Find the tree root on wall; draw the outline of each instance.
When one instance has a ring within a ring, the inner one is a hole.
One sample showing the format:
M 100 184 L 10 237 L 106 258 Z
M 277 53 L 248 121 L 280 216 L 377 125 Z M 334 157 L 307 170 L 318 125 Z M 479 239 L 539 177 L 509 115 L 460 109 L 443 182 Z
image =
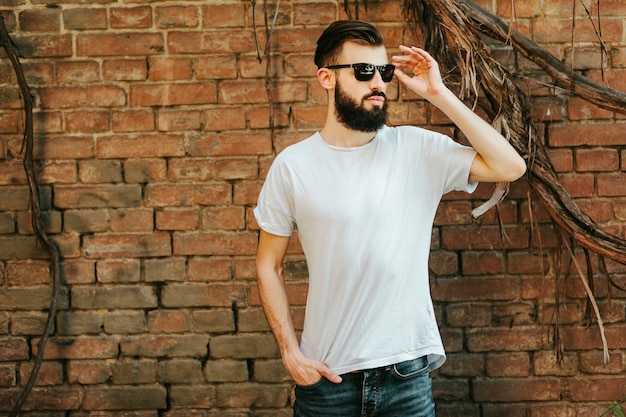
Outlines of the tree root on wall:
M 587 273 L 577 264 L 570 240 L 600 257 L 600 264 L 604 266 L 604 257 L 626 265 L 626 241 L 605 231 L 579 208 L 561 184 L 542 144 L 539 140 L 532 120 L 529 99 L 519 86 L 515 84 L 513 75 L 490 56 L 490 51 L 478 35 L 483 34 L 508 45 L 541 67 L 551 78 L 555 85 L 601 107 L 626 114 L 626 94 L 601 85 L 568 69 L 562 62 L 529 39 L 513 30 L 503 21 L 465 0 L 403 0 L 403 8 L 408 27 L 415 33 L 422 32 L 426 38 L 426 48 L 450 75 L 448 82 L 458 87 L 460 97 L 481 107 L 520 154 L 526 159 L 528 167 L 527 178 L 531 190 L 536 194 L 558 229 L 557 235 L 568 252 L 588 295 L 589 305 L 595 313 L 603 343 L 605 364 L 608 360 L 608 348 L 604 333 L 604 327 L 593 292 L 591 262 L 587 262 Z M 555 344 L 559 357 L 561 343 L 556 336 Z M 486 204 L 495 205 L 501 197 L 497 196 Z M 481 207 L 479 213 L 490 207 Z M 617 286 L 610 278 L 608 283 Z
M 19 60 L 18 53 L 8 33 L 2 16 L 0 13 L 0 44 L 6 52 L 16 76 L 20 92 L 23 100 L 25 116 L 23 142 L 23 165 L 27 176 L 30 194 L 30 205 L 32 226 L 38 242 L 44 247 L 51 257 L 51 272 L 53 283 L 53 287 L 46 325 L 43 333 L 38 343 L 38 351 L 28 381 L 10 412 L 8 417 L 16 417 L 26 401 L 33 387 L 43 360 L 45 346 L 54 326 L 60 289 L 60 269 L 61 255 L 58 247 L 47 234 L 41 209 L 40 204 L 38 183 L 33 161 L 34 136 L 33 123 L 33 96 L 27 83 Z

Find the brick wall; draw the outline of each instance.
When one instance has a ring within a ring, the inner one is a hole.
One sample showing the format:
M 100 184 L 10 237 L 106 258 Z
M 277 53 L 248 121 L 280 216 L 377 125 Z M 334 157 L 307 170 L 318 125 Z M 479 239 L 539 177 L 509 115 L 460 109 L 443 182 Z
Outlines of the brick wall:
M 273 153 L 317 130 L 324 121 L 325 94 L 316 82 L 312 56 L 315 40 L 327 23 L 345 17 L 341 0 L 282 1 L 271 43 L 275 133 L 269 131 L 269 108 L 264 82 L 265 64 L 256 60 L 251 1 L 213 0 L 206 2 L 145 2 L 0 0 L 1 13 L 23 56 L 22 63 L 35 96 L 36 157 L 40 158 L 41 196 L 49 228 L 64 255 L 60 308 L 37 383 L 25 408 L 27 416 L 202 417 L 289 416 L 292 388 L 261 310 L 255 279 L 254 258 L 258 228 L 251 213 Z M 490 196 L 490 187 L 483 184 L 473 196 L 451 193 L 442 202 L 433 232 L 432 290 L 449 360 L 433 377 L 439 416 L 599 416 L 610 403 L 626 397 L 626 292 L 607 289 L 607 280 L 597 273 L 595 281 L 611 354 L 610 363 L 603 365 L 598 326 L 584 327 L 585 292 L 571 268 L 556 282 L 556 237 L 546 213 L 528 194 L 524 180 L 516 182 L 498 212 L 506 237 L 503 241 L 495 210 L 473 223 L 469 210 Z M 28 211 L 28 193 L 20 155 L 23 117 L 16 82 L 4 53 L 0 62 L 0 416 L 5 416 L 29 376 L 51 293 L 50 262 L 33 237 Z M 563 183 L 582 209 L 608 230 L 624 238 L 626 211 L 624 116 L 601 109 L 544 85 L 548 78 L 531 64 L 498 45 L 493 52 L 508 67 L 526 73 L 538 129 Z M 571 45 L 572 1 L 517 0 L 515 18 L 517 28 L 591 78 L 602 79 L 599 44 L 581 6 L 577 5 L 574 54 Z M 626 90 L 626 12 L 621 1 L 602 1 L 601 29 L 609 53 L 604 60 L 606 79 L 616 89 Z M 440 113 L 392 83 L 391 124 L 412 123 L 455 135 L 454 129 Z M 359 15 L 380 25 L 391 51 L 400 42 L 419 44 L 403 31 L 400 0 L 369 0 L 369 10 Z M 307 271 L 296 238 L 285 266 L 296 326 L 302 325 Z M 560 317 L 564 359 L 558 363 L 553 350 L 556 299 L 561 301 Z M 480 5 L 512 21 L 509 1 L 480 0 Z M 615 281 L 626 287 L 625 267 L 608 264 Z M 265 43 L 262 2 L 256 2 L 261 49 Z

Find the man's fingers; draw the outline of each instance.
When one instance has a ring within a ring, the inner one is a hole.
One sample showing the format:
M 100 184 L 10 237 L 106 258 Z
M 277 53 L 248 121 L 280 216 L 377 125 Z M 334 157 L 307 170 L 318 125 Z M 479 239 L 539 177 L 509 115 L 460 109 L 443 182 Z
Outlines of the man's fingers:
M 332 371 L 328 368 L 324 366 L 324 368 L 320 370 L 320 374 L 325 377 L 329 381 L 337 384 L 342 382 L 342 378 L 337 374 Z

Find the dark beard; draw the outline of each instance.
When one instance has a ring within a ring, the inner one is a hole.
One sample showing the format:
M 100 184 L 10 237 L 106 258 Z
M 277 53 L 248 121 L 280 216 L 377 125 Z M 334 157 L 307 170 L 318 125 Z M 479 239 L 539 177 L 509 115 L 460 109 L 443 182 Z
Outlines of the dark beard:
M 384 92 L 374 92 L 363 98 L 360 104 L 355 102 L 343 91 L 337 82 L 335 93 L 335 114 L 338 121 L 346 127 L 353 130 L 361 132 L 374 132 L 382 128 L 386 121 L 387 102 L 385 102 L 382 107 L 378 107 L 368 110 L 363 107 L 363 102 L 368 98 L 375 95 L 385 97 Z

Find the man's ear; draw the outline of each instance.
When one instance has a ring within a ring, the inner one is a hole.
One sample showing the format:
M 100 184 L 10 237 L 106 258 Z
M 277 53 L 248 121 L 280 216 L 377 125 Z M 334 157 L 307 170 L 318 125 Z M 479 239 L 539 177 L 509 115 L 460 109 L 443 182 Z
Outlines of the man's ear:
M 318 81 L 323 88 L 327 90 L 334 89 L 336 81 L 336 76 L 335 72 L 326 68 L 320 68 L 317 72 Z

